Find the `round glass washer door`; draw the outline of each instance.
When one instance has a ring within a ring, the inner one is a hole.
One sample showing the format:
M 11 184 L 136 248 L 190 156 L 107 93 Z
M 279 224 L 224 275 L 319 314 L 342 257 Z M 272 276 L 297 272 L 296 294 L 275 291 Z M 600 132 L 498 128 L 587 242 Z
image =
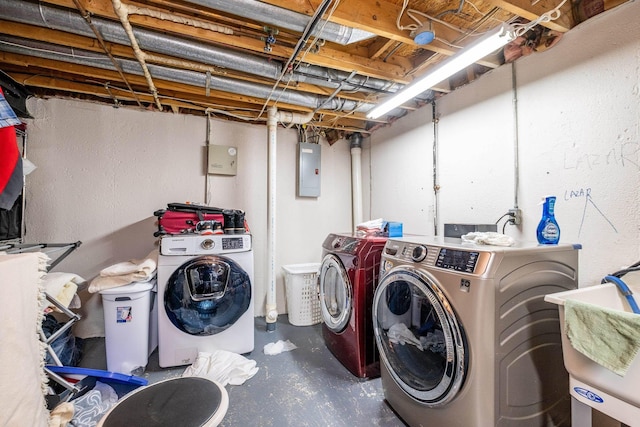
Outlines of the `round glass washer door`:
M 319 283 L 320 303 L 323 320 L 327 328 L 334 332 L 339 333 L 345 329 L 349 321 L 351 315 L 352 297 L 352 287 L 346 271 L 341 261 L 336 255 L 328 254 L 323 259 L 319 274 Z
M 184 332 L 193 335 L 205 336 L 218 334 L 233 325 L 249 308 L 252 294 L 251 282 L 247 273 L 233 260 L 225 257 L 217 256 L 200 256 L 192 259 L 183 264 L 173 272 L 168 281 L 164 294 L 164 307 L 169 318 L 173 325 Z
M 393 379 L 408 395 L 428 407 L 436 407 L 444 405 L 453 400 L 463 384 L 467 370 L 469 357 L 463 329 L 459 323 L 451 305 L 437 284 L 427 276 L 418 270 L 408 267 L 402 267 L 390 271 L 380 282 L 375 292 L 373 306 L 373 319 L 375 336 L 381 359 Z

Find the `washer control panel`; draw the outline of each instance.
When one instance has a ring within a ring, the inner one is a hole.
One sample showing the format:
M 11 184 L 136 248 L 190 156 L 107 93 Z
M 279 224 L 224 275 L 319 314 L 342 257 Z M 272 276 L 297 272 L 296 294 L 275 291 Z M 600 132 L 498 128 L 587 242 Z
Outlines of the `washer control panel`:
M 468 250 L 441 246 L 436 246 L 407 242 L 389 241 L 384 249 L 384 254 L 388 257 L 392 257 L 405 262 L 419 263 L 423 265 L 472 274 L 481 274 L 485 265 L 491 254 L 472 249 Z M 479 268 L 480 265 L 484 266 Z
M 173 255 L 177 256 L 184 255 L 209 255 L 250 251 L 252 247 L 250 234 L 244 234 L 240 235 L 175 235 L 163 236 L 160 240 L 160 255 Z
M 474 273 L 479 256 L 479 251 L 467 251 L 445 248 L 440 248 L 435 264 L 436 267 L 469 273 Z

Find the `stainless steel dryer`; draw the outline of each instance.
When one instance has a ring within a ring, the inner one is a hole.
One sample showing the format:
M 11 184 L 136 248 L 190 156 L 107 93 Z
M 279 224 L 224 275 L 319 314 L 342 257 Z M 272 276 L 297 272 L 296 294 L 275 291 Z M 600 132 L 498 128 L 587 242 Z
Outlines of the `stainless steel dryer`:
M 406 237 L 387 240 L 381 259 L 380 280 L 374 296 L 373 307 L 374 332 L 381 359 L 381 375 L 385 399 L 409 426 L 449 427 L 570 426 L 570 403 L 567 373 L 563 365 L 560 327 L 556 307 L 543 301 L 545 294 L 578 287 L 578 245 L 543 245 L 519 243 L 511 247 L 463 245 L 459 239 L 431 237 Z

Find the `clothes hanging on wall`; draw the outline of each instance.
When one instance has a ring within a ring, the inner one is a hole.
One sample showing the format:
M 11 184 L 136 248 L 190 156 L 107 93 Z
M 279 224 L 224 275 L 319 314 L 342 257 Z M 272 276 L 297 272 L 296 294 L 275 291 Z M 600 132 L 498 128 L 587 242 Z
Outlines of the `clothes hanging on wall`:
M 10 210 L 13 207 L 16 200 L 22 192 L 24 179 L 22 164 L 22 159 L 18 148 L 16 134 L 14 126 L 21 124 L 21 122 L 17 117 L 9 105 L 5 98 L 1 87 L 0 90 L 0 209 Z

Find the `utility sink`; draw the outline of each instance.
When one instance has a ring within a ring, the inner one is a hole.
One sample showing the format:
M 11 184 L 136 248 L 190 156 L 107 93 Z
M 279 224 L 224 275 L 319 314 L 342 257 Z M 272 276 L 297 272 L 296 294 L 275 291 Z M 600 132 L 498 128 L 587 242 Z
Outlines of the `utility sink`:
M 632 312 L 625 297 L 619 291 L 614 283 L 606 283 L 580 288 L 574 290 L 545 295 L 545 301 L 558 305 L 562 334 L 562 344 L 564 363 L 570 377 L 570 393 L 572 398 L 572 425 L 580 427 L 590 425 L 590 407 L 630 426 L 638 426 L 640 421 L 640 354 L 636 357 L 623 377 L 598 364 L 574 349 L 564 331 L 564 304 L 567 298 L 621 311 Z M 640 273 L 629 273 L 622 278 L 635 295 L 636 300 L 640 301 Z M 588 416 L 584 405 L 588 405 Z

